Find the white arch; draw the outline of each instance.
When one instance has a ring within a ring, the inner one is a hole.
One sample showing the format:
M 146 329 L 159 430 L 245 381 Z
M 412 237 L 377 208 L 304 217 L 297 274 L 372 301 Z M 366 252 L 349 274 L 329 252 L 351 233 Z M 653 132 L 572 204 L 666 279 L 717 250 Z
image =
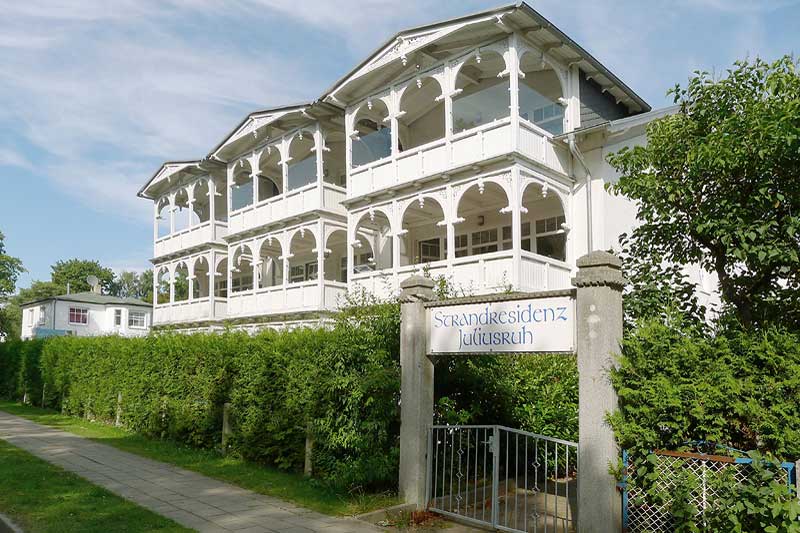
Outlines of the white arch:
M 370 208 L 353 214 L 354 222 L 350 241 L 354 241 L 357 237 L 357 231 L 363 220 L 366 216 L 372 218 L 379 213 L 385 216 L 389 223 L 390 233 L 394 234 L 397 233 L 396 222 L 393 216 L 392 210 L 387 210 L 386 207 L 391 207 L 387 204 L 384 205 Z
M 487 176 L 465 184 L 457 190 L 454 199 L 453 207 L 454 211 L 453 215 L 457 218 L 460 203 L 466 193 L 475 187 L 480 188 L 481 183 L 493 183 L 499 185 L 503 190 L 510 205 L 514 197 L 513 192 L 506 180 L 501 178 L 501 176 Z
M 567 74 L 561 65 L 550 57 L 547 53 L 543 53 L 535 47 L 524 43 L 518 50 L 517 55 L 517 61 L 518 71 L 521 75 L 524 74 L 521 69 L 522 61 L 525 55 L 529 53 L 535 54 L 540 56 L 541 60 L 548 64 L 555 73 L 559 81 L 562 97 L 567 97 L 568 93 L 568 85 Z

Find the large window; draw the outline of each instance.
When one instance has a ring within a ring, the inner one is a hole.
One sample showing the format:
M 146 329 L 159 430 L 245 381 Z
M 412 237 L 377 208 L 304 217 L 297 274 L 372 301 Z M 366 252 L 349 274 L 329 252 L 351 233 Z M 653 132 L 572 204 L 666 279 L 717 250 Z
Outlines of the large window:
M 431 239 L 423 240 L 418 242 L 418 256 L 419 260 L 418 263 L 428 263 L 438 261 L 441 259 L 441 246 L 439 238 L 433 238 Z
M 129 311 L 128 316 L 128 327 L 135 329 L 142 329 L 146 327 L 146 313 L 141 311 Z
M 472 254 L 475 255 L 484 254 L 498 251 L 498 232 L 497 228 L 493 228 L 472 233 Z
M 88 323 L 89 313 L 88 309 L 84 308 L 70 307 L 69 310 L 69 323 L 79 325 L 87 325 Z
M 566 220 L 564 215 L 537 220 L 535 225 L 536 233 L 536 253 L 549 257 L 563 261 L 566 259 L 566 233 L 562 227 Z

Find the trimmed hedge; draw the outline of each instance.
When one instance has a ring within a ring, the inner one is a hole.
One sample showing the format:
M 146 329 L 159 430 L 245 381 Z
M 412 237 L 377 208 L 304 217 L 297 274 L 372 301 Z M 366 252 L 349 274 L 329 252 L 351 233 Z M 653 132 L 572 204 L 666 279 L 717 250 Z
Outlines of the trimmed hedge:
M 110 422 L 115 421 L 120 393 L 122 426 L 147 436 L 170 439 L 204 449 L 220 447 L 223 403 L 231 403 L 232 429 L 227 451 L 250 460 L 288 470 L 302 470 L 307 435 L 312 438 L 314 475 L 335 487 L 395 490 L 398 470 L 400 413 L 399 312 L 398 304 L 356 305 L 339 315 L 333 329 L 279 331 L 267 330 L 252 336 L 242 332 L 188 335 L 167 333 L 141 338 L 99 337 L 57 337 L 41 341 L 0 344 L 0 396 L 20 400 L 27 389 L 30 403 L 60 409 L 65 413 Z M 454 358 L 436 363 L 436 422 L 504 424 L 564 438 L 577 439 L 577 369 L 574 357 L 556 356 Z

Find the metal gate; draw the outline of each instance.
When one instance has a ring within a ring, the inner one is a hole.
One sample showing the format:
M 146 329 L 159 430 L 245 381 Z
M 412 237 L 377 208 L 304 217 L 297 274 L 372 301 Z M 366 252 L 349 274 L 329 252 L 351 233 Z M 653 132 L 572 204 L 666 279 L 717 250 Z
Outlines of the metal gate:
M 428 442 L 427 495 L 428 509 L 453 518 L 503 531 L 531 533 L 576 531 L 577 517 L 577 484 L 578 452 L 577 443 L 496 425 L 474 426 L 432 426 L 429 431 Z

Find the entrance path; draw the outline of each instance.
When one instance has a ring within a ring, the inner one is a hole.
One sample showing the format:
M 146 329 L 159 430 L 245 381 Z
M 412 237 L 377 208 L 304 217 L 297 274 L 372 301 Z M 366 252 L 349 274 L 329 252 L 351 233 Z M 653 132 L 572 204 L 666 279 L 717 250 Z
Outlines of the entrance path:
M 272 497 L 262 495 L 183 469 L 136 455 L 66 432 L 37 424 L 28 420 L 0 411 L 0 438 L 44 460 L 59 466 L 143 507 L 169 518 L 182 525 L 202 532 L 275 533 L 363 533 L 380 531 L 371 525 L 348 519 L 332 517 L 311 511 Z

